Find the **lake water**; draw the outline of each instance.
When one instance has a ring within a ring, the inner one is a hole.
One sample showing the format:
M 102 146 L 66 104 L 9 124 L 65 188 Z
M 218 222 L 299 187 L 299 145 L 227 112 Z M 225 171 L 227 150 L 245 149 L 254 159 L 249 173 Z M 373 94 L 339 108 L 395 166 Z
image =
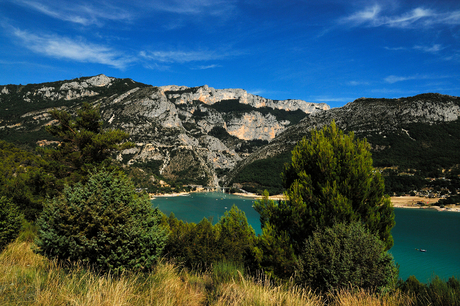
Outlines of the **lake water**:
M 395 244 L 390 251 L 400 266 L 400 278 L 405 279 L 414 274 L 420 282 L 428 282 L 434 274 L 446 280 L 452 276 L 460 277 L 460 213 L 450 212 L 439 212 L 431 210 L 395 208 L 396 224 L 392 232 Z M 249 222 L 255 230 L 257 234 L 261 234 L 259 215 L 252 207 L 254 200 L 232 195 L 220 193 L 194 193 L 188 196 L 168 197 L 159 197 L 152 200 L 152 204 L 168 215 L 173 211 L 177 218 L 185 221 L 198 223 L 205 217 L 212 217 L 214 224 L 234 204 L 244 211 Z M 426 249 L 426 252 L 420 252 L 415 249 Z

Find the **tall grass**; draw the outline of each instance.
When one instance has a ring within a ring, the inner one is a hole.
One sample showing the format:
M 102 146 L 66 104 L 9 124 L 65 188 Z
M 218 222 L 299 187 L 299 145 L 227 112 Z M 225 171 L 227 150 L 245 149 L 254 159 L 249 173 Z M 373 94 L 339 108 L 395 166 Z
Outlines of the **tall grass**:
M 327 303 L 332 306 L 349 305 L 410 305 L 411 299 L 407 296 L 397 293 L 383 296 L 364 291 L 345 290 L 323 297 L 310 290 L 289 284 L 281 286 L 275 285 L 266 277 L 262 276 L 255 278 L 245 276 L 241 266 L 230 263 L 218 263 L 205 273 L 190 272 L 170 263 L 162 261 L 157 266 L 155 270 L 148 274 L 136 273 L 127 273 L 115 276 L 109 273 L 99 274 L 84 266 L 76 264 L 61 265 L 34 253 L 31 249 L 33 243 L 17 241 L 6 248 L 0 255 L 0 305 L 41 305 L 45 306 L 64 305 L 82 306 L 115 305 L 191 305 L 294 305 L 323 305 Z
M 30 243 L 24 242 L 10 244 L 0 256 L 0 305 L 76 305 L 81 306 L 92 305 L 201 305 L 206 297 L 205 292 L 198 286 L 193 286 L 179 276 L 176 266 L 166 263 L 160 263 L 155 271 L 147 275 L 135 273 L 116 276 L 109 274 L 100 275 L 84 267 L 77 265 L 73 265 L 64 269 L 54 261 L 50 261 L 32 252 Z

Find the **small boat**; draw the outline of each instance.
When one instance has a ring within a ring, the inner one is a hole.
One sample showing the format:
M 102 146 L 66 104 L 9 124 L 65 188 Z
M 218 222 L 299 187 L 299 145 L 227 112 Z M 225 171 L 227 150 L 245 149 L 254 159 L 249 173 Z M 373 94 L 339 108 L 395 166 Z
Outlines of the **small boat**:
M 425 249 L 420 249 L 416 248 L 415 250 L 422 252 L 427 252 L 427 250 Z

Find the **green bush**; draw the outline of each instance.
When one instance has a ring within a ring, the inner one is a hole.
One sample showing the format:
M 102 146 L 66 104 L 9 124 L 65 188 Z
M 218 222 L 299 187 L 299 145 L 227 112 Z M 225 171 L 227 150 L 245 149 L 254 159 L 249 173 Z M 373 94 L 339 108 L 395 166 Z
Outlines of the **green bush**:
M 398 271 L 391 255 L 385 251 L 385 244 L 376 236 L 372 234 L 359 222 L 354 222 L 349 224 L 336 224 L 332 227 L 316 231 L 306 241 L 303 252 L 300 256 L 301 267 L 298 273 L 301 283 L 324 292 L 351 286 L 369 289 L 375 289 L 392 288 L 396 283 Z
M 431 305 L 435 306 L 452 305 L 460 305 L 460 283 L 458 279 L 454 277 L 449 278 L 447 282 L 436 276 L 427 284 L 420 283 L 414 276 L 410 276 L 406 281 L 399 280 L 398 284 L 398 288 L 404 293 L 414 296 L 414 305 L 419 306 Z
M 91 265 L 101 271 L 110 271 L 118 272 L 129 269 L 142 270 L 152 267 L 157 260 L 164 246 L 167 235 L 165 230 L 160 226 L 161 214 L 157 209 L 152 209 L 150 202 L 146 196 L 137 194 L 132 183 L 123 173 L 109 172 L 104 169 L 96 173 L 91 173 L 88 181 L 84 186 L 80 183 L 72 187 L 67 186 L 61 195 L 46 203 L 42 214 L 38 220 L 39 231 L 36 243 L 38 247 L 37 252 L 50 258 L 57 258 L 62 260 L 79 261 Z
M 170 233 L 164 253 L 166 257 L 180 262 L 189 268 L 193 268 L 199 270 L 204 270 L 212 268 L 213 264 L 222 261 L 236 263 L 243 265 L 250 266 L 254 264 L 254 260 L 255 242 L 256 238 L 254 230 L 248 223 L 245 213 L 239 209 L 235 205 L 221 217 L 217 224 L 213 225 L 211 219 L 203 218 L 198 224 L 192 223 L 187 223 L 177 219 L 172 212 L 168 219 Z
M 19 231 L 21 227 L 22 220 L 23 218 L 16 206 L 8 199 L 4 196 L 0 196 L 0 252 L 11 242 L 19 235 Z

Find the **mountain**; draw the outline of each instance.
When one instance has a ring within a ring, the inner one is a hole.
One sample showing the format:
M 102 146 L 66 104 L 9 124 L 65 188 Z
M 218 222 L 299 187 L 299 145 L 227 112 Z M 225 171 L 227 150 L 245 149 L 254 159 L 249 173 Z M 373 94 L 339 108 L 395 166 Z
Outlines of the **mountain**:
M 54 108 L 64 109 L 74 114 L 84 101 L 99 106 L 106 128 L 118 128 L 129 132 L 136 146 L 119 154 L 115 158 L 129 169 L 137 169 L 133 175 L 144 177 L 141 185 L 148 188 L 168 183 L 177 185 L 234 186 L 253 191 L 266 189 L 277 193 L 282 191 L 280 174 L 285 162 L 289 162 L 291 150 L 299 140 L 334 120 L 339 128 L 368 140 L 371 146 L 375 166 L 384 174 L 387 192 L 405 193 L 429 188 L 433 192 L 455 193 L 460 186 L 460 119 L 460 98 L 432 93 L 397 99 L 360 98 L 342 107 L 330 109 L 329 105 L 312 103 L 299 100 L 272 100 L 251 94 L 241 89 L 215 89 L 206 85 L 198 87 L 170 86 L 155 87 L 128 79 L 120 79 L 100 75 L 70 80 L 28 85 L 0 85 L 0 138 L 24 147 L 32 148 L 52 144 L 55 140 L 44 129 L 53 122 L 48 112 Z
M 53 123 L 48 112 L 54 108 L 64 109 L 74 114 L 84 100 L 99 107 L 107 128 L 120 128 L 130 133 L 132 141 L 136 143 L 136 147 L 122 152 L 116 158 L 122 163 L 150 171 L 153 181 L 163 180 L 185 184 L 217 186 L 224 175 L 257 149 L 268 143 L 287 128 L 297 123 L 306 116 L 329 109 L 329 105 L 310 103 L 300 100 L 272 100 L 250 94 L 241 89 L 215 89 L 205 85 L 200 87 L 170 86 L 156 87 L 136 82 L 130 79 L 119 79 L 100 75 L 70 80 L 39 84 L 17 85 L 0 85 L 0 138 L 29 148 L 51 144 L 55 140 L 45 130 L 46 126 Z
M 319 129 L 334 120 L 339 128 L 347 132 L 354 132 L 357 137 L 367 139 L 370 144 L 375 167 L 379 168 L 385 174 L 388 191 L 397 192 L 408 192 L 426 186 L 425 177 L 436 178 L 450 176 L 456 181 L 454 185 L 460 188 L 458 179 L 460 160 L 460 98 L 438 94 L 423 94 L 412 97 L 393 99 L 380 99 L 360 98 L 342 107 L 308 115 L 297 124 L 286 129 L 267 145 L 249 156 L 229 173 L 226 179 L 227 184 L 237 183 L 247 189 L 259 190 L 267 187 L 278 193 L 282 187 L 279 174 L 283 168 L 283 163 L 290 161 L 290 152 L 298 141 L 304 137 L 309 136 L 312 129 Z

